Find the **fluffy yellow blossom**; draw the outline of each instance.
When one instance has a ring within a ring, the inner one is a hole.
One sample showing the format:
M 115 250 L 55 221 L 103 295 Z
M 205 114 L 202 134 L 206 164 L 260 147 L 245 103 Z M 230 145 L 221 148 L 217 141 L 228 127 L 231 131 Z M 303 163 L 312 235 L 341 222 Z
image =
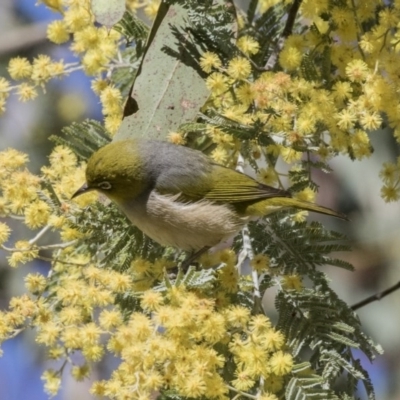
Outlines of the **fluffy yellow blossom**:
M 229 61 L 229 62 L 227 70 L 228 75 L 232 77 L 233 79 L 238 80 L 246 79 L 250 74 L 251 72 L 251 66 L 250 62 L 246 59 L 242 57 L 236 57 Z
M 69 33 L 68 33 L 66 25 L 63 20 L 55 20 L 57 21 L 53 21 L 48 25 L 47 30 L 47 38 L 54 43 L 59 44 L 65 43 L 65 42 L 69 40 Z
M 244 326 L 249 322 L 251 315 L 250 316 L 250 311 L 248 308 L 240 306 L 230 306 L 225 312 L 224 314 L 227 322 L 230 326 L 239 328 Z
M 41 379 L 44 381 L 44 388 L 45 390 L 48 394 L 53 396 L 57 394 L 61 386 L 61 378 L 60 374 L 56 371 L 52 370 L 46 370 L 42 375 Z
M 38 256 L 38 249 L 34 246 L 29 244 L 29 242 L 21 240 L 15 243 L 15 249 L 20 251 L 14 251 L 8 258 L 9 265 L 12 267 L 16 267 L 20 263 L 26 263 L 32 260 Z
M 122 96 L 120 91 L 116 88 L 112 86 L 108 86 L 107 88 L 103 89 L 100 95 L 100 100 L 102 104 L 103 108 L 103 114 L 116 114 L 120 113 L 122 105 Z
M 9 64 L 7 69 L 12 79 L 17 80 L 18 80 L 31 77 L 30 76 L 32 71 L 32 67 L 30 63 L 27 58 L 21 57 L 10 58 Z
M 25 165 L 29 160 L 28 155 L 17 150 L 10 148 L 0 152 L 0 169 L 9 169 L 13 170 L 21 167 Z
M 287 290 L 293 289 L 298 291 L 302 290 L 303 286 L 302 281 L 302 277 L 296 274 L 291 274 L 293 275 L 284 275 L 282 281 L 282 287 Z
M 100 315 L 99 318 L 99 323 L 101 327 L 107 331 L 111 330 L 113 328 L 117 327 L 121 325 L 123 321 L 123 317 L 120 311 L 116 310 L 103 310 Z
M 90 7 L 85 8 L 83 7 L 76 8 L 74 7 L 69 7 L 64 13 L 64 23 L 66 24 L 68 31 L 73 33 L 79 31 L 88 26 L 92 24 L 93 18 L 90 11 Z
M 33 86 L 25 82 L 20 84 L 17 88 L 17 94 L 21 102 L 25 102 L 36 98 L 38 94 L 36 88 Z
M 38 333 L 36 337 L 36 342 L 43 344 L 47 346 L 52 346 L 55 344 L 59 337 L 59 335 L 61 331 L 61 327 L 57 324 L 53 322 L 48 322 L 46 323 L 41 325 Z
M 246 55 L 249 56 L 257 54 L 259 50 L 259 43 L 251 37 L 246 35 L 238 39 L 237 44 L 238 48 Z
M 1 77 L 0 78 L 0 100 L 6 100 L 9 95 L 9 91 L 11 90 L 10 85 L 10 84 L 5 78 Z
M 229 155 L 225 148 L 218 146 L 212 152 L 210 156 L 216 163 L 220 164 L 224 164 L 227 162 Z
M 280 146 L 280 154 L 284 162 L 285 161 L 287 163 L 291 163 L 297 161 L 299 161 L 301 158 L 303 153 L 295 150 L 289 147 Z
M 178 132 L 170 132 L 168 135 L 168 141 L 169 141 L 174 144 L 179 145 L 184 145 L 186 142 L 186 140 L 183 134 Z
M 376 112 L 371 113 L 367 112 L 366 112 L 360 117 L 360 122 L 364 129 L 370 130 L 374 130 L 379 129 L 382 123 L 382 119 L 380 115 Z
M 266 350 L 271 351 L 276 351 L 281 349 L 285 342 L 285 338 L 283 334 L 279 331 L 271 328 L 263 334 L 262 338 L 263 346 Z
M 256 271 L 260 272 L 264 272 L 268 271 L 270 265 L 270 261 L 269 257 L 265 254 L 256 254 L 250 262 L 251 267 Z
M 278 351 L 272 355 L 269 364 L 271 368 L 271 370 L 275 375 L 280 376 L 288 374 L 292 369 L 293 365 L 293 360 L 292 356 L 288 353 L 285 353 L 281 351 Z
M 88 365 L 89 364 L 85 364 L 81 366 L 73 366 L 71 370 L 71 373 L 75 380 L 79 381 L 83 381 L 85 378 L 89 377 L 90 373 L 90 369 Z
M 367 64 L 364 61 L 360 60 L 354 60 L 350 62 L 349 62 L 346 67 L 346 74 L 349 78 L 352 81 L 357 82 L 361 82 L 365 80 L 367 78 L 369 71 Z
M 258 173 L 257 175 L 257 179 L 263 183 L 267 185 L 274 185 L 277 181 L 277 174 L 274 168 L 273 167 L 270 167 L 266 168 L 261 168 Z
M 163 295 L 159 292 L 154 291 L 152 290 L 148 290 L 143 293 L 141 301 L 141 305 L 144 310 L 149 311 L 156 311 L 164 302 Z
M 5 243 L 8 239 L 10 235 L 11 231 L 9 227 L 4 223 L 0 222 L 0 245 Z
M 344 100 L 351 97 L 353 91 L 352 87 L 350 83 L 346 81 L 337 81 L 333 86 L 333 94 L 334 98 L 340 100 Z
M 30 204 L 25 210 L 25 223 L 29 228 L 33 229 L 44 226 L 48 221 L 51 211 L 50 206 L 43 201 L 37 201 Z
M 357 115 L 353 112 L 347 109 L 343 109 L 340 113 L 336 115 L 337 123 L 337 124 L 340 129 L 347 130 L 351 129 L 354 125 L 357 120 Z
M 210 73 L 213 69 L 217 69 L 221 67 L 222 64 L 220 59 L 216 53 L 210 52 L 207 52 L 203 53 L 200 59 L 200 66 L 203 71 L 207 73 Z
M 386 184 L 381 189 L 381 197 L 387 202 L 398 201 L 400 198 L 400 187 L 394 186 L 396 185 Z
M 252 388 L 255 384 L 255 380 L 252 378 L 250 373 L 245 370 L 238 370 L 235 372 L 236 378 L 230 383 L 237 389 L 243 391 L 247 391 Z
M 42 275 L 38 273 L 33 274 L 31 273 L 26 276 L 24 280 L 25 282 L 25 286 L 29 292 L 30 292 L 37 295 L 43 293 L 46 287 L 47 283 L 46 278 Z
M 151 19 L 154 19 L 157 14 L 159 8 L 160 2 L 159 0 L 150 0 L 144 9 L 145 14 Z
M 283 388 L 284 380 L 282 376 L 278 376 L 274 374 L 271 374 L 265 379 L 264 384 L 264 390 L 274 393 L 278 392 Z
M 301 52 L 296 48 L 295 47 L 285 46 L 284 48 L 279 55 L 279 62 L 282 67 L 283 68 L 289 71 L 295 70 L 296 69 L 300 67 L 302 56 Z
M 91 88 L 95 94 L 100 95 L 101 92 L 108 87 L 108 81 L 100 78 L 97 79 L 94 79 L 91 84 Z
M 395 179 L 400 172 L 400 169 L 396 164 L 388 162 L 387 163 L 383 163 L 382 168 L 379 175 L 382 180 L 386 183 L 389 183 L 394 182 Z
M 209 90 L 215 95 L 219 95 L 223 93 L 228 90 L 228 78 L 224 75 L 223 74 L 218 72 L 213 72 L 206 80 L 206 85 Z
M 247 107 L 252 103 L 255 97 L 255 94 L 251 85 L 247 83 L 244 83 L 235 90 L 235 94 L 237 98 L 241 103 Z

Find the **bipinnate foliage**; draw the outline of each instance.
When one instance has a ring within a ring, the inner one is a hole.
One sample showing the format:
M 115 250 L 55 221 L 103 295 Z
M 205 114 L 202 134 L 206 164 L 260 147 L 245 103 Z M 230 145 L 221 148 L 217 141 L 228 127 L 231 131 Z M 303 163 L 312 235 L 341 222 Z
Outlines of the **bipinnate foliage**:
M 6 224 L 0 223 L 0 242 L 12 267 L 40 257 L 51 261 L 50 275 L 29 274 L 25 281 L 29 294 L 11 299 L 9 311 L 0 313 L 0 338 L 5 341 L 29 326 L 35 329 L 38 343 L 47 347 L 50 358 L 72 363 L 72 375 L 79 381 L 88 376 L 92 367 L 109 353 L 121 360 L 109 378 L 95 382 L 90 390 L 94 395 L 123 400 L 159 397 L 166 399 L 225 399 L 238 397 L 265 400 L 358 399 L 357 388 L 361 382 L 369 399 L 374 399 L 374 391 L 367 372 L 357 356 L 362 351 L 371 361 L 381 350 L 363 331 L 358 315 L 331 289 L 324 267 L 330 265 L 352 271 L 352 266 L 339 256 L 350 249 L 345 235 L 326 229 L 320 222 L 307 222 L 304 213 L 284 210 L 249 224 L 229 249 L 207 253 L 183 271 L 178 268 L 187 255 L 176 249 L 164 248 L 143 235 L 114 205 L 92 193 L 70 202 L 71 195 L 84 182 L 85 163 L 93 152 L 115 138 L 137 134 L 126 129 L 127 121 L 141 121 L 139 132 L 151 136 L 151 123 L 157 122 L 157 134 L 179 145 L 188 144 L 206 151 L 213 160 L 230 168 L 250 166 L 261 182 L 290 190 L 294 197 L 313 202 L 319 186 L 312 180 L 314 172 L 330 173 L 329 160 L 341 152 L 353 159 L 368 157 L 373 152 L 368 136 L 386 121 L 396 128 L 399 111 L 386 104 L 398 104 L 397 72 L 392 69 L 389 54 L 395 55 L 394 22 L 400 22 L 400 13 L 371 2 L 363 8 L 356 2 L 313 2 L 250 1 L 247 10 L 237 10 L 231 1 L 170 0 L 162 2 L 159 14 L 155 16 L 155 2 L 149 0 L 145 11 L 156 20 L 151 29 L 130 10 L 111 32 L 96 26 L 81 4 L 63 5 L 53 1 L 43 1 L 61 12 L 63 20 L 52 25 L 48 35 L 56 44 L 71 38 L 73 51 L 81 57 L 82 68 L 94 78 L 93 89 L 100 97 L 105 123 L 89 120 L 65 127 L 62 137 L 53 137 L 57 145 L 38 177 L 26 170 L 27 155 L 11 150 L 0 153 L 0 214 L 23 219 L 26 226 L 40 231 L 30 240 L 17 241 L 12 248 L 5 245 L 11 231 Z M 17 60 L 9 67 L 11 78 L 28 80 L 4 92 L 19 90 L 23 100 L 34 98 L 34 90 L 60 73 L 60 66 L 42 58 L 33 62 L 32 78 L 26 61 Z M 177 92 L 177 81 L 186 83 L 184 104 L 201 104 L 190 110 L 191 119 L 180 118 L 174 105 L 165 113 L 159 105 Z M 398 196 L 399 166 L 388 162 L 382 173 L 384 198 L 391 202 Z M 49 369 L 43 376 L 47 393 L 56 394 L 59 388 L 64 365 L 59 371 Z M 146 82 L 158 97 L 150 109 L 151 122 L 142 116 Z M 274 297 L 277 315 L 275 324 L 265 314 L 263 299 L 266 292 Z M 40 245 L 42 236 L 53 230 L 60 236 L 60 244 Z M 85 361 L 74 365 L 70 355 L 80 351 Z M 281 172 L 278 161 L 288 164 L 289 173 Z M 165 73 L 158 81 L 155 73 L 158 67 Z M 193 88 L 187 83 L 190 76 L 195 78 Z M 139 86 L 144 97 L 133 95 Z M 159 60 L 149 67 L 144 60 Z

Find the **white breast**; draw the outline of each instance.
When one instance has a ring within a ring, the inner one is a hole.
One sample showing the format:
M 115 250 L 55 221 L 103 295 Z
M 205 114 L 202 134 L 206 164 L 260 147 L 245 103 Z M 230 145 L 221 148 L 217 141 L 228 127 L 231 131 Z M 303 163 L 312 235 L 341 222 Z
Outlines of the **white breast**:
M 237 233 L 248 221 L 247 217 L 239 217 L 228 205 L 220 205 L 204 200 L 192 203 L 185 203 L 177 201 L 178 195 L 171 196 L 167 195 L 162 195 L 153 190 L 147 198 L 140 198 L 120 206 L 131 222 L 151 238 L 159 243 L 188 251 L 193 250 L 198 250 L 206 246 L 212 247 Z

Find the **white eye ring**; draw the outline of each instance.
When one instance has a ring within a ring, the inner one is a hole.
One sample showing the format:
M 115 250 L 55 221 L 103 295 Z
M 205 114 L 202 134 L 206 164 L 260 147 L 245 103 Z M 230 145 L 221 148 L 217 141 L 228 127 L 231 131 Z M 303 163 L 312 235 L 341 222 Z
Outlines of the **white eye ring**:
M 103 190 L 109 190 L 113 187 L 112 186 L 109 181 L 103 181 L 98 184 L 98 187 Z

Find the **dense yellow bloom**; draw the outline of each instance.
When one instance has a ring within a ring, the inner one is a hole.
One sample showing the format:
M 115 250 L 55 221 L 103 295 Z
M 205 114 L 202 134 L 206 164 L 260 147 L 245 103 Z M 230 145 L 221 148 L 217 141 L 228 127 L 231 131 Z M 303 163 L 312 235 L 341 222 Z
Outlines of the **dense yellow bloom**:
M 384 185 L 381 189 L 381 195 L 383 199 L 387 202 L 398 201 L 400 198 L 400 187 L 398 187 L 393 185 L 387 184 L 388 185 Z
M 213 72 L 206 80 L 206 85 L 209 90 L 215 95 L 219 95 L 223 93 L 228 90 L 228 78 L 224 75 L 223 74 L 218 72 Z
M 45 290 L 47 283 L 46 278 L 42 275 L 37 273 L 35 274 L 29 274 L 24 278 L 26 289 L 27 287 L 28 291 L 34 294 L 40 294 Z
M 259 272 L 266 272 L 269 268 L 270 264 L 270 260 L 268 256 L 265 254 L 256 254 L 250 262 L 251 267 L 255 270 Z
M 11 231 L 9 227 L 4 223 L 0 222 L 0 245 L 6 242 L 8 239 L 10 235 Z
M 293 289 L 299 291 L 304 288 L 303 287 L 302 280 L 301 276 L 294 274 L 290 275 L 284 275 L 283 278 L 282 283 L 282 287 L 287 290 Z
M 12 79 L 17 80 L 26 78 L 30 77 L 32 71 L 32 67 L 30 63 L 27 58 L 21 57 L 10 58 L 9 64 L 7 69 Z
M 231 60 L 230 61 L 228 65 L 227 72 L 233 79 L 238 80 L 246 79 L 250 74 L 251 72 L 251 66 L 250 62 L 246 59 L 242 57 L 236 57 Z
M 46 392 L 47 393 L 53 396 L 57 394 L 60 388 L 61 384 L 61 377 L 59 373 L 53 370 L 46 370 L 43 374 L 41 378 L 45 383 L 44 384 L 44 388 Z
M 48 25 L 47 30 L 47 38 L 51 41 L 57 44 L 61 44 L 69 40 L 69 34 L 67 30 L 66 24 L 61 20 L 55 20 L 57 21 L 53 21 Z
M 285 353 L 281 351 L 278 351 L 272 355 L 270 360 L 269 362 L 271 369 L 271 370 L 275 375 L 280 376 L 288 374 L 292 369 L 293 365 L 293 360 L 292 356 L 288 353 Z
M 35 99 L 38 95 L 37 91 L 35 87 L 29 84 L 24 82 L 19 85 L 17 89 L 17 93 L 20 101 L 23 102 Z
M 212 52 L 207 52 L 203 53 L 200 59 L 200 65 L 203 71 L 207 73 L 210 73 L 213 69 L 217 69 L 221 67 L 222 65 L 221 61 L 217 54 Z
M 246 55 L 248 56 L 257 54 L 259 50 L 259 43 L 251 37 L 246 35 L 238 39 L 237 45 L 240 50 Z
M 290 71 L 294 70 L 300 66 L 302 58 L 302 55 L 300 51 L 296 48 L 295 47 L 285 46 L 285 47 L 281 52 L 279 55 L 279 62 L 282 67 L 287 70 Z
M 51 211 L 50 206 L 43 201 L 37 201 L 30 204 L 25 210 L 25 222 L 28 227 L 33 229 L 44 226 L 48 221 Z
M 346 67 L 346 73 L 349 78 L 351 81 L 360 82 L 366 80 L 367 76 L 368 76 L 369 70 L 367 65 L 364 61 L 360 60 L 354 60 L 350 62 L 349 62 Z

